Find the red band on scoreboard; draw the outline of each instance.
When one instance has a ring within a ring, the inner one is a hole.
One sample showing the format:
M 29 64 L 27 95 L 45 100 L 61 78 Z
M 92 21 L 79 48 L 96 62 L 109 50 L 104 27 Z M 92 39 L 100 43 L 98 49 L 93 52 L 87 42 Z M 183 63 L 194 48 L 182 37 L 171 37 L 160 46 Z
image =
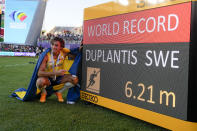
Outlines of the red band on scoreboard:
M 104 44 L 127 43 L 154 43 L 177 42 L 190 42 L 190 28 L 191 6 L 191 2 L 180 4 L 170 6 L 152 9 L 138 12 L 130 13 L 102 18 L 92 20 L 88 20 L 84 22 L 84 44 Z

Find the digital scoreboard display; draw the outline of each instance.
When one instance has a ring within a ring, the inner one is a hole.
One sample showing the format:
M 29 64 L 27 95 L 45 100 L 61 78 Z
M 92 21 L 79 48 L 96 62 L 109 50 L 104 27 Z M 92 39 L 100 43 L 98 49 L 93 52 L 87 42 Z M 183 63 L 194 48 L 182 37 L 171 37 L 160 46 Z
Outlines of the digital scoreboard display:
M 82 84 L 81 99 L 124 113 L 153 123 L 173 130 L 175 127 L 155 122 L 154 117 L 158 120 L 158 116 L 165 121 L 182 121 L 189 121 L 194 122 L 196 130 L 196 118 L 192 117 L 194 109 L 191 103 L 197 97 L 192 97 L 192 92 L 197 90 L 192 88 L 194 81 L 194 62 L 192 62 L 195 57 L 192 42 L 196 40 L 193 36 L 195 27 L 191 24 L 195 19 L 192 13 L 196 4 L 194 1 L 176 2 L 177 1 L 161 6 L 162 4 L 158 5 L 153 8 L 148 7 L 137 11 L 131 9 L 131 11 L 129 12 L 117 14 L 115 13 L 107 16 L 103 15 L 96 17 L 87 17 L 84 22 L 84 40 L 82 72 Z M 85 14 L 91 11 L 91 14 L 95 13 L 99 12 L 99 8 L 103 9 L 104 5 L 96 8 L 94 13 L 94 8 L 92 8 L 85 10 Z M 146 114 L 153 117 L 153 119 L 144 117 Z M 136 114 L 130 113 L 136 110 Z M 109 3 L 106 7 L 110 5 Z

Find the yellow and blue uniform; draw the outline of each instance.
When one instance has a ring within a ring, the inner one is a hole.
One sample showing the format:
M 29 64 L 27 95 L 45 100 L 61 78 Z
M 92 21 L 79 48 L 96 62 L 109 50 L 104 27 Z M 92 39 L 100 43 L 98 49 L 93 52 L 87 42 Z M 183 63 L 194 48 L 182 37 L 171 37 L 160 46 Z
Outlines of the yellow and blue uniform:
M 60 51 L 60 53 L 58 57 L 58 61 L 57 59 L 54 59 L 54 69 L 57 71 L 63 69 L 63 65 L 65 57 L 64 59 L 64 55 L 62 51 Z M 48 52 L 47 54 L 48 62 L 47 60 L 47 65 L 45 71 L 48 72 L 53 72 L 53 62 L 51 58 L 51 52 Z
M 66 74 L 71 74 L 68 72 L 74 61 L 75 60 L 70 60 L 69 61 L 68 56 L 64 56 L 65 51 L 67 54 L 69 51 L 70 50 L 65 50 L 65 47 L 63 51 L 60 51 L 60 53 L 57 59 L 54 59 L 54 70 L 56 70 L 57 71 L 62 69 L 67 70 L 65 73 Z M 58 76 L 60 77 L 57 77 L 55 81 L 51 78 L 48 79 L 50 80 L 52 87 L 53 85 L 53 90 L 57 91 L 58 90 L 62 89 L 64 85 L 65 84 L 60 84 L 60 83 L 62 76 Z M 45 71 L 48 72 L 53 72 L 53 61 L 51 56 L 51 52 L 48 52 L 46 55 L 48 59 Z M 37 93 L 40 93 L 40 91 L 38 88 Z

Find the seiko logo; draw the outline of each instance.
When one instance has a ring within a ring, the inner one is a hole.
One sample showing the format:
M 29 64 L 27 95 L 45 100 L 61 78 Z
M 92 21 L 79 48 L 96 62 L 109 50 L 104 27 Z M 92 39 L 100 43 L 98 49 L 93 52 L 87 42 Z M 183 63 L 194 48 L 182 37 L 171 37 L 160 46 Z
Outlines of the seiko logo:
M 81 99 L 91 102 L 96 103 L 98 102 L 98 97 L 93 95 L 82 92 L 81 93 Z

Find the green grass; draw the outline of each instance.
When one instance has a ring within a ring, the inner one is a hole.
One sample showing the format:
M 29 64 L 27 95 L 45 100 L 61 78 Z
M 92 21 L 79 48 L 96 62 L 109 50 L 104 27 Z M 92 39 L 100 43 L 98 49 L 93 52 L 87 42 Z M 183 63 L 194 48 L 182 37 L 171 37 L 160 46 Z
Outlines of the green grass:
M 18 100 L 14 98 L 10 98 L 9 95 L 14 92 L 14 90 L 18 88 L 23 87 L 27 88 L 34 68 L 35 64 L 28 64 L 32 61 L 36 61 L 35 58 L 21 57 L 0 57 L 0 131 L 41 131 L 39 130 L 53 131 L 59 130 L 66 131 L 162 131 L 167 130 L 159 127 L 120 113 L 92 104 L 87 106 L 84 101 L 80 101 L 74 105 L 68 105 L 64 103 L 58 103 L 56 98 L 54 95 L 48 98 L 46 103 L 39 103 L 38 100 L 33 101 L 29 102 L 23 102 Z M 21 64 L 21 66 L 15 65 L 17 64 Z M 66 91 L 64 95 L 66 97 Z

